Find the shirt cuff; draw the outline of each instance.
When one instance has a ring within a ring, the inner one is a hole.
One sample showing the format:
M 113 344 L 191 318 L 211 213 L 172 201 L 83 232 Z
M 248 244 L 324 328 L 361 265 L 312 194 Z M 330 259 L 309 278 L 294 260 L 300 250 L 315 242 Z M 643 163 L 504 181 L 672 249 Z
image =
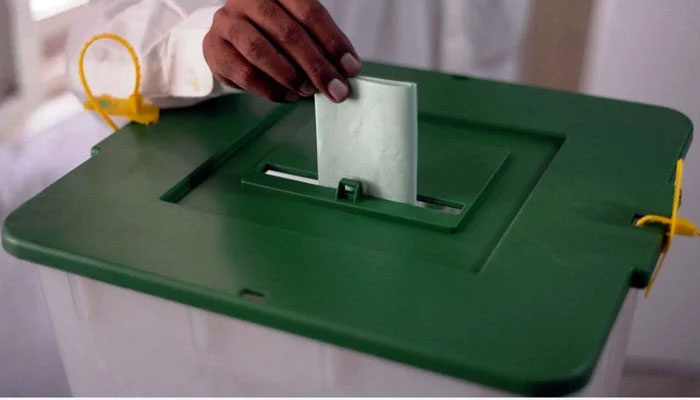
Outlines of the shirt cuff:
M 210 69 L 204 58 L 202 42 L 210 28 L 215 13 L 220 7 L 205 7 L 193 13 L 172 31 L 168 47 L 169 73 L 169 80 L 170 96 L 177 97 L 205 97 L 211 95 L 214 89 L 214 78 Z

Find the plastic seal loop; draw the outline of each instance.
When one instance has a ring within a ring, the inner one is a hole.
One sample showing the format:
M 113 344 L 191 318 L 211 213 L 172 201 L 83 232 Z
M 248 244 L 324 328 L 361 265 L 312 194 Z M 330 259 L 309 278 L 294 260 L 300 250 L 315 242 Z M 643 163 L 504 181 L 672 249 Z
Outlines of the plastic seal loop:
M 82 87 L 88 99 L 84 104 L 85 109 L 96 111 L 101 117 L 115 132 L 118 128 L 109 115 L 127 118 L 132 121 L 146 125 L 158 122 L 159 118 L 159 108 L 151 104 L 144 103 L 139 91 L 141 82 L 141 66 L 137 55 L 135 51 L 128 41 L 122 37 L 111 33 L 102 33 L 94 36 L 84 44 L 79 56 L 78 65 L 78 71 Z M 88 85 L 84 69 L 84 61 L 85 55 L 89 47 L 98 40 L 112 40 L 122 45 L 128 52 L 133 62 L 135 70 L 135 81 L 132 93 L 127 99 L 119 98 L 108 95 L 102 95 L 95 97 Z
M 691 237 L 696 236 L 700 236 L 700 231 L 697 226 L 688 220 L 678 217 L 678 212 L 681 200 L 683 171 L 683 160 L 679 159 L 676 164 L 676 172 L 674 186 L 674 192 L 671 218 L 667 217 L 654 215 L 648 215 L 641 218 L 636 222 L 636 226 L 642 226 L 653 223 L 665 225 L 666 229 L 665 240 L 662 249 L 662 255 L 645 291 L 645 297 L 648 297 L 651 289 L 662 267 L 675 235 L 687 236 Z

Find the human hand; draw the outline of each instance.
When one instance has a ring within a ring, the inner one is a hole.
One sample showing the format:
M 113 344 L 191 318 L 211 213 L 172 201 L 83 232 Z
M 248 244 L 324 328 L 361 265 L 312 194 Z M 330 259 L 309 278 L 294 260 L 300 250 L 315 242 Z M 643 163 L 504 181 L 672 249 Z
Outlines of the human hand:
M 351 43 L 335 23 L 325 8 L 316 0 L 229 0 L 215 15 L 212 26 L 203 41 L 204 56 L 215 77 L 225 84 L 247 90 L 269 100 L 279 102 L 294 102 L 311 95 L 318 90 L 335 102 L 343 102 L 349 96 L 349 86 L 345 78 L 355 76 L 360 72 L 361 63 Z

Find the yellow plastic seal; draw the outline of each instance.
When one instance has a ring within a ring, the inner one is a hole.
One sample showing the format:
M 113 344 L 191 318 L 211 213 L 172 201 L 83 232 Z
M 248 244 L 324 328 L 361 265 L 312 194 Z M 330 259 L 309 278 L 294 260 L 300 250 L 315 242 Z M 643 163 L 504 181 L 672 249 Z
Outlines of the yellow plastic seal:
M 146 125 L 158 122 L 159 118 L 159 108 L 151 104 L 144 103 L 139 91 L 141 82 L 141 66 L 137 55 L 135 51 L 128 41 L 120 36 L 109 33 L 103 33 L 94 36 L 84 44 L 79 56 L 78 64 L 80 81 L 88 99 L 84 102 L 85 109 L 96 111 L 111 128 L 116 131 L 118 128 L 109 115 L 126 118 L 132 121 Z M 128 52 L 133 62 L 135 70 L 135 82 L 133 91 L 129 98 L 125 99 L 107 95 L 94 96 L 88 85 L 84 70 L 84 61 L 85 55 L 89 47 L 97 41 L 102 39 L 112 40 L 122 45 Z
M 676 166 L 676 172 L 674 186 L 674 193 L 671 218 L 667 217 L 654 215 L 648 215 L 641 218 L 636 222 L 636 226 L 642 226 L 654 223 L 663 225 L 667 227 L 665 240 L 662 249 L 662 255 L 645 291 L 645 297 L 648 297 L 651 289 L 662 267 L 675 235 L 687 236 L 691 237 L 696 236 L 700 236 L 700 231 L 695 224 L 685 219 L 678 217 L 678 213 L 682 190 L 683 166 L 683 159 L 678 159 Z

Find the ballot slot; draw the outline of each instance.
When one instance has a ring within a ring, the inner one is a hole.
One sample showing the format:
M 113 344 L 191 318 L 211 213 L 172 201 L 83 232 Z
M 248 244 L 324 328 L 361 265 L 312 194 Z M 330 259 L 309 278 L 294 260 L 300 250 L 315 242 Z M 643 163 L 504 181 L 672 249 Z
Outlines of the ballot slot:
M 318 179 L 311 178 L 280 171 L 269 167 L 263 172 L 267 175 L 280 178 L 314 185 L 319 185 Z
M 425 208 L 441 212 L 452 215 L 459 215 L 465 207 L 457 203 L 447 202 L 446 201 L 425 196 L 419 195 L 417 197 L 416 205 L 419 207 Z
M 435 211 L 453 215 L 459 215 L 462 211 L 464 207 L 461 203 L 443 200 L 419 194 L 416 199 L 415 206 L 428 209 Z M 265 165 L 264 170 L 264 174 L 270 176 L 302 183 L 313 185 L 320 185 L 318 179 L 307 176 L 300 175 L 290 172 L 286 172 L 273 165 Z M 349 193 L 353 193 L 357 188 L 349 185 L 343 185 L 344 190 Z
M 280 171 L 272 167 L 267 166 L 264 171 L 266 175 L 294 181 L 299 182 L 315 185 L 319 185 L 318 179 L 299 175 L 293 173 Z
M 373 197 L 362 193 L 361 182 L 350 179 L 342 179 L 338 186 L 334 188 L 320 185 L 317 176 L 317 172 L 263 162 L 250 173 L 242 179 L 242 185 L 262 190 L 275 192 L 281 195 L 289 195 L 303 199 L 315 201 L 324 205 L 371 216 L 414 224 L 443 231 L 456 231 L 470 208 L 460 202 L 447 200 L 425 195 L 418 195 L 415 204 L 407 204 Z
M 462 211 L 464 206 L 456 202 L 450 202 L 426 196 L 418 195 L 416 201 L 416 206 L 433 210 L 453 215 L 459 215 Z M 319 185 L 318 179 L 308 177 L 280 171 L 271 166 L 267 166 L 264 172 L 266 175 L 308 184 Z M 355 189 L 351 186 L 345 185 L 345 190 L 351 192 Z

